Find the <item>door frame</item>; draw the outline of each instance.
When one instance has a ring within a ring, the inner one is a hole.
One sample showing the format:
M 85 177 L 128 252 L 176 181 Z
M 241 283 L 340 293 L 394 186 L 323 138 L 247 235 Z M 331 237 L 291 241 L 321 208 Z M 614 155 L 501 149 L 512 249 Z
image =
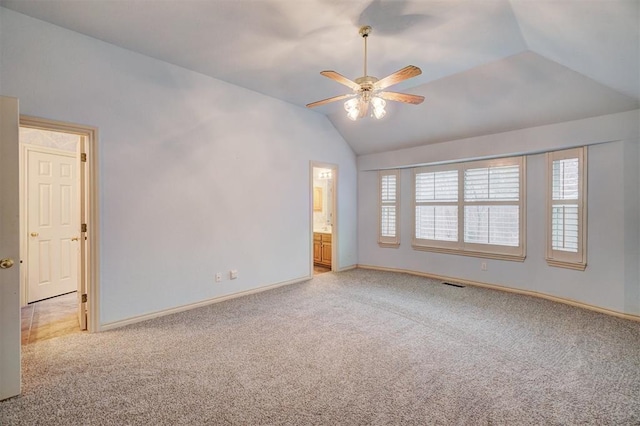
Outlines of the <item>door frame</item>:
M 331 271 L 339 271 L 337 254 L 339 253 L 338 240 L 339 219 L 337 214 L 338 188 L 339 169 L 337 164 L 327 163 L 322 162 L 310 161 L 309 176 L 309 217 L 310 261 L 309 274 L 312 278 L 314 274 L 313 244 L 314 240 L 313 235 L 314 231 L 313 226 L 313 204 L 314 182 L 314 168 L 319 168 L 330 169 L 332 173 L 332 208 L 331 213 L 333 221 L 332 222 L 331 241 L 332 245 L 331 262 Z
M 98 159 L 98 129 L 95 127 L 23 115 L 20 115 L 20 127 L 25 127 L 74 134 L 81 136 L 78 155 L 86 157 L 86 161 L 80 161 L 81 182 L 80 187 L 80 211 L 81 223 L 87 223 L 87 232 L 80 232 L 86 240 L 81 246 L 80 272 L 79 280 L 87 295 L 87 330 L 92 333 L 100 330 L 99 323 L 100 294 L 99 287 L 99 234 Z M 23 183 L 25 178 L 24 173 L 26 169 L 25 158 L 22 158 L 20 166 L 21 187 L 20 218 L 21 259 L 26 259 L 26 202 Z M 21 260 L 21 306 L 26 305 L 26 282 L 24 270 L 24 264 Z

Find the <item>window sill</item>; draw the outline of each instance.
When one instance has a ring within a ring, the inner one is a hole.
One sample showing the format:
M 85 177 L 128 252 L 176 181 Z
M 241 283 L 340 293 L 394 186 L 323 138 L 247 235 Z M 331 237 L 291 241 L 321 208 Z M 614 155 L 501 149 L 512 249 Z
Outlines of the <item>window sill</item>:
M 401 243 L 388 243 L 378 242 L 379 247 L 384 248 L 399 248 L 400 244 Z
M 491 259 L 511 261 L 524 262 L 526 255 L 501 254 L 497 253 L 484 252 L 460 250 L 418 245 L 412 245 L 413 249 L 416 250 L 433 252 L 447 254 L 459 255 L 471 257 L 486 258 Z
M 586 263 L 577 263 L 573 262 L 561 261 L 556 260 L 547 258 L 546 260 L 548 265 L 550 266 L 571 269 L 580 271 L 584 271 L 586 268 Z

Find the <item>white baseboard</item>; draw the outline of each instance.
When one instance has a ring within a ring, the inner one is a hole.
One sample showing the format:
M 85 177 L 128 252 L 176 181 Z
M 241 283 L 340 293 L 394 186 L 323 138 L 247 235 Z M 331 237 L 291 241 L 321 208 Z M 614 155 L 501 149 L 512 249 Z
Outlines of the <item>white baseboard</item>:
M 289 285 L 300 283 L 311 279 L 313 276 L 306 276 L 291 280 L 235 293 L 204 300 L 202 301 L 163 310 L 133 317 L 100 325 L 98 331 L 106 331 L 164 316 L 186 311 L 197 308 L 248 295 L 262 292 Z
M 428 273 L 403 269 L 382 267 L 370 265 L 359 264 L 357 268 L 383 271 L 405 273 L 441 281 L 457 283 L 503 291 L 531 296 L 545 299 L 609 315 L 621 318 L 640 322 L 640 315 L 629 314 L 569 299 L 529 290 L 525 290 L 471 280 L 464 279 Z
M 383 267 L 370 265 L 358 264 L 338 269 L 334 272 L 342 272 L 359 268 L 364 269 L 404 273 L 433 279 L 441 281 L 447 281 L 473 286 L 532 296 L 541 298 L 613 316 L 640 322 L 640 315 L 629 314 L 573 300 L 534 291 L 518 289 L 476 281 L 404 269 Z M 306 281 L 312 279 L 311 275 L 291 280 L 209 299 L 198 302 L 167 309 L 104 324 L 101 324 L 97 331 L 106 331 L 148 320 L 189 310 L 236 298 Z
M 355 265 L 348 266 L 340 268 L 339 268 L 333 271 L 334 272 L 343 272 L 355 269 L 359 266 L 357 264 Z

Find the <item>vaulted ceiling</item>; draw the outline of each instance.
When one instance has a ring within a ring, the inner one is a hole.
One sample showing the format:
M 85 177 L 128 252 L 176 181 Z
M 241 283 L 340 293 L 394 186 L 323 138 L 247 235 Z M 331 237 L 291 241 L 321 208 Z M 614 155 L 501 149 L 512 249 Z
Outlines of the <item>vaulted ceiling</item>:
M 311 102 L 349 92 L 347 88 L 318 74 L 323 70 L 334 70 L 354 80 L 363 74 L 363 43 L 357 31 L 362 24 L 374 27 L 368 41 L 368 74 L 381 78 L 409 64 L 422 68 L 422 74 L 391 89 L 425 96 L 425 102 L 417 106 L 389 102 L 384 119 L 365 118 L 354 122 L 348 120 L 341 101 L 314 109 L 327 116 L 357 154 L 372 153 L 631 110 L 640 106 L 640 2 L 617 0 L 295 0 L 128 0 L 124 1 L 102 0 L 81 1 L 63 0 L 0 0 L 0 5 L 71 30 L 301 106 Z

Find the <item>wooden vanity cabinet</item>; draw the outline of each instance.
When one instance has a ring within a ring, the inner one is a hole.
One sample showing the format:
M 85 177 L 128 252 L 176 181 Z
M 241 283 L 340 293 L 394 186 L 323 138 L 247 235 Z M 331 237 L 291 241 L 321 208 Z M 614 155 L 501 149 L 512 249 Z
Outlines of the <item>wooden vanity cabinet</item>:
M 315 233 L 315 231 L 313 235 L 314 239 L 313 244 L 314 264 L 324 266 L 331 267 L 332 259 L 332 235 L 324 233 Z

